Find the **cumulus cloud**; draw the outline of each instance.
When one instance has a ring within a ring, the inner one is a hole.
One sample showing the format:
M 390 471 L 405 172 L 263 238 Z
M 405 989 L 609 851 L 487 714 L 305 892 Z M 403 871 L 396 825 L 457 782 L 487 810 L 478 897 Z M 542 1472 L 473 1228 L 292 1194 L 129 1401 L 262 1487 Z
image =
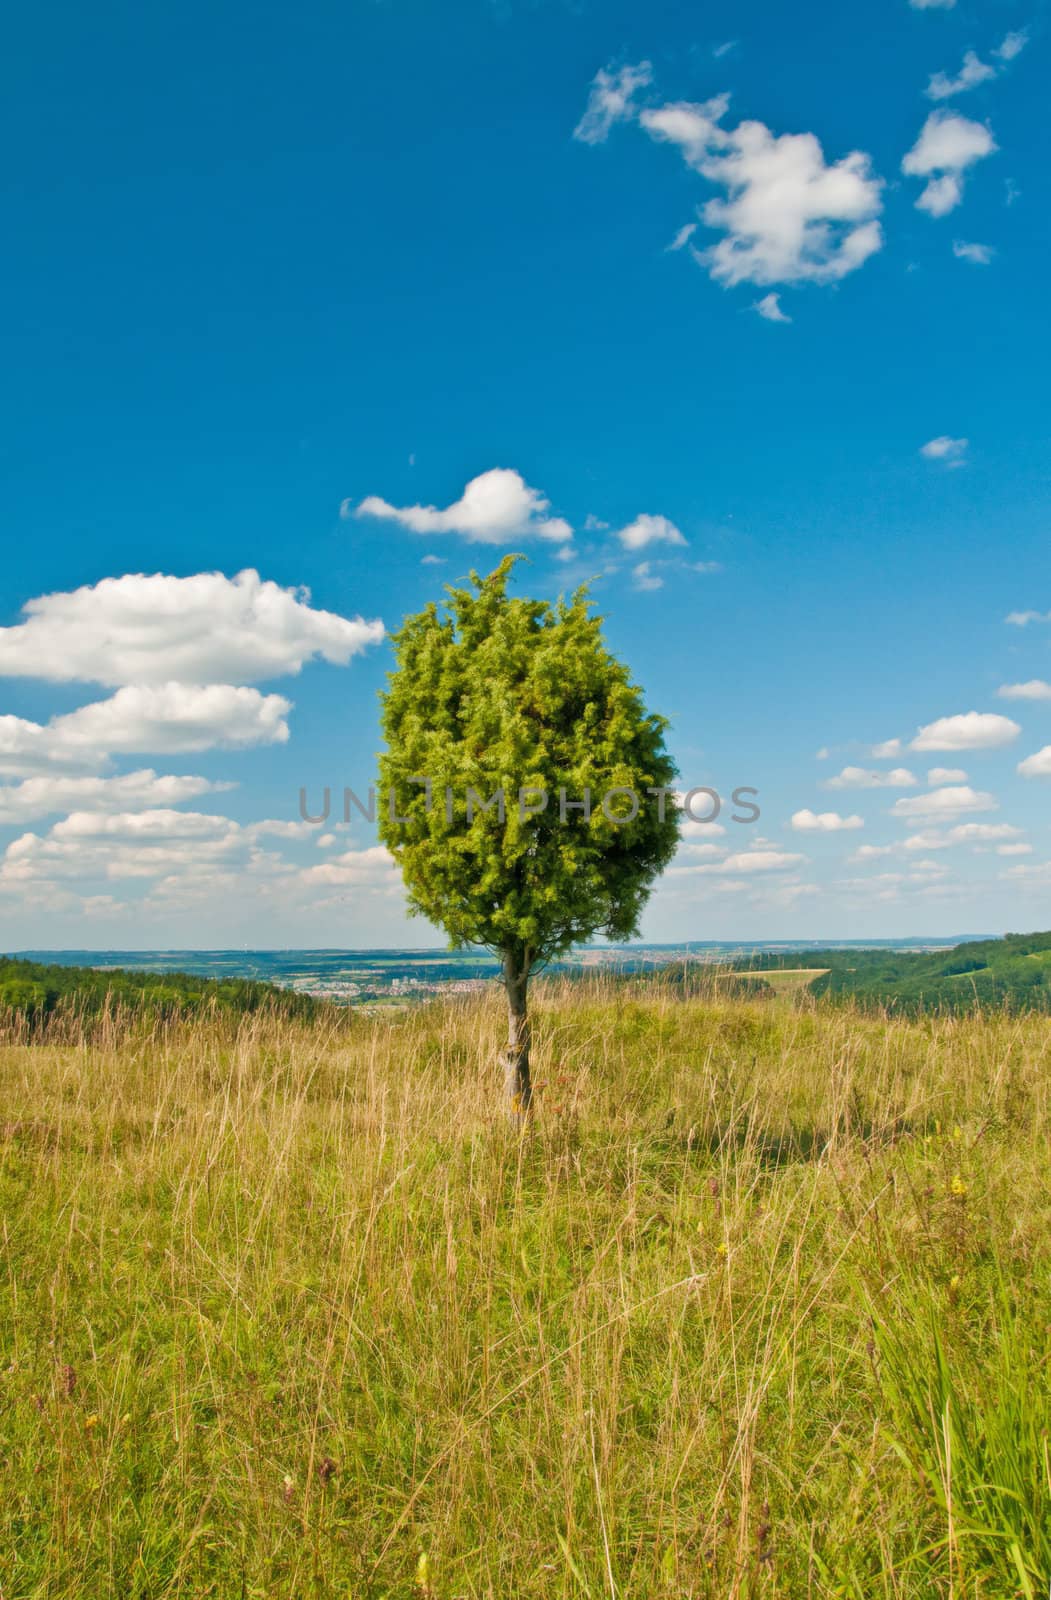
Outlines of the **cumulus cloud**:
M 662 515 L 640 514 L 630 524 L 619 530 L 616 536 L 627 550 L 635 551 L 657 543 L 684 546 L 687 541 L 674 523 Z
M 712 248 L 692 253 L 716 281 L 728 285 L 749 282 L 764 286 L 789 283 L 838 281 L 858 268 L 883 245 L 880 223 L 882 181 L 873 173 L 869 155 L 856 151 L 829 165 L 818 139 L 812 133 L 776 135 L 760 121 L 745 121 L 730 129 L 722 125 L 729 107 L 729 96 L 721 95 L 703 103 L 671 103 L 639 112 L 639 122 L 652 139 L 674 145 L 691 168 L 726 193 L 705 203 L 698 213 L 706 226 L 725 235 Z
M 400 875 L 393 857 L 384 846 L 373 846 L 346 852 L 321 864 L 304 869 L 299 880 L 307 886 L 334 886 L 350 888 L 378 887 L 396 890 L 400 888 Z
M 0 893 L 24 899 L 30 892 L 35 907 L 52 903 L 60 909 L 93 909 L 99 888 L 115 883 L 144 885 L 147 898 L 134 900 L 138 908 L 192 909 L 214 904 L 217 896 L 278 896 L 282 914 L 295 905 L 317 907 L 316 888 L 326 881 L 350 883 L 349 861 L 355 854 L 372 859 L 386 851 L 350 852 L 338 860 L 341 870 L 333 879 L 317 878 L 262 845 L 263 839 L 304 840 L 316 831 L 307 823 L 268 819 L 243 825 L 227 817 L 160 806 L 113 812 L 86 795 L 90 804 L 76 809 L 45 833 L 26 832 L 11 842 L 0 859 Z M 374 892 L 379 877 L 371 867 L 359 875 L 355 887 L 366 893 Z
M 951 844 L 985 842 L 1018 837 L 1022 830 L 1013 825 L 1005 823 L 996 824 L 971 822 L 957 825 L 950 829 L 947 836 Z
M 341 665 L 384 636 L 383 624 L 313 609 L 307 589 L 284 589 L 249 569 L 230 579 L 220 573 L 203 573 L 185 579 L 164 575 L 129 574 L 64 593 L 54 593 L 31 600 L 22 608 L 26 621 L 0 630 L 0 676 L 32 677 L 62 682 L 83 681 L 108 685 L 161 684 L 175 679 L 187 684 L 241 683 L 298 673 L 305 662 L 318 658 Z
M 574 139 L 593 146 L 605 142 L 614 124 L 635 116 L 635 96 L 652 82 L 652 67 L 647 60 L 634 65 L 626 65 L 618 69 L 601 69 L 594 78 L 585 112 L 574 130 Z
M 648 561 L 637 564 L 632 570 L 632 582 L 635 589 L 643 592 L 656 591 L 663 587 L 664 579 L 652 570 L 652 564 Z
M 792 815 L 790 825 L 795 831 L 814 832 L 831 832 L 861 829 L 864 825 L 862 817 L 856 814 L 845 816 L 832 811 L 816 813 L 809 809 L 802 809 Z
M 951 9 L 956 5 L 956 0 L 909 0 L 910 6 L 914 9 L 926 10 L 929 9 Z
M 902 160 L 902 170 L 905 175 L 928 179 L 915 205 L 938 218 L 952 210 L 962 201 L 965 172 L 975 163 L 993 153 L 997 148 L 992 132 L 987 126 L 948 111 L 934 111 L 928 117 L 915 144 Z
M 1026 778 L 1051 776 L 1051 745 L 1047 745 L 1038 751 L 1022 760 L 1017 767 L 1019 774 Z
M 978 243 L 953 240 L 953 253 L 956 258 L 965 260 L 972 264 L 981 265 L 986 265 L 990 264 L 995 253 L 994 247 Z
M 884 857 L 893 853 L 895 847 L 891 845 L 878 846 L 869 844 L 859 846 L 847 859 L 850 863 L 857 864 Z
M 1038 679 L 1033 679 L 1019 683 L 1002 685 L 997 692 L 999 696 L 1006 699 L 1036 701 L 1042 701 L 1051 700 L 1051 683 Z
M 975 790 L 968 785 L 942 787 L 921 795 L 899 798 L 891 809 L 891 814 L 900 818 L 945 818 L 968 813 L 994 810 L 998 809 L 998 803 L 994 796 L 986 792 Z
M 1028 41 L 1028 29 L 1009 32 L 998 47 L 994 49 L 993 55 L 1006 64 L 1017 57 L 1025 47 Z
M 170 682 L 156 685 L 131 685 L 120 689 L 109 699 L 88 705 L 72 713 L 51 720 L 47 730 L 60 746 L 106 753 L 156 751 L 167 753 L 194 752 L 216 747 L 234 748 L 288 741 L 289 733 L 286 718 L 292 703 L 278 694 L 263 694 L 253 688 L 223 684 L 198 685 Z
M 911 743 L 910 748 L 916 751 L 956 751 L 1000 748 L 1013 741 L 1021 731 L 1020 725 L 1009 718 L 996 714 L 971 711 L 964 714 L 940 718 L 921 728 Z
M 927 777 L 928 785 L 934 787 L 953 784 L 962 784 L 968 781 L 968 773 L 960 768 L 934 767 L 928 770 Z
M 928 98 L 939 101 L 953 97 L 997 76 L 997 68 L 982 61 L 972 49 L 965 53 L 960 71 L 954 76 L 949 76 L 943 70 L 931 76 L 925 92 Z
M 93 811 L 74 811 L 44 835 L 25 833 L 9 844 L 0 863 L 0 883 L 8 887 L 61 878 L 81 880 L 153 878 L 185 867 L 204 872 L 228 855 L 243 839 L 238 825 L 226 817 L 158 808 L 135 812 L 106 814 Z
M 699 874 L 719 874 L 748 875 L 783 871 L 795 866 L 806 859 L 802 854 L 766 849 L 754 849 L 748 851 L 732 854 L 717 864 L 699 866 L 693 870 Z
M 780 303 L 780 295 L 775 292 L 770 292 L 752 305 L 753 309 L 764 319 L 775 323 L 786 324 L 791 323 L 793 319 L 782 310 Z
M 494 544 L 534 537 L 558 543 L 572 538 L 572 528 L 563 518 L 546 516 L 551 504 L 540 491 L 527 485 L 519 471 L 495 467 L 469 480 L 460 499 L 443 508 L 421 505 L 397 507 L 376 496 L 368 496 L 356 506 L 344 501 L 342 515 L 393 521 L 419 534 L 456 533 L 473 543 Z
M 1033 622 L 1046 622 L 1051 621 L 1051 612 L 1043 613 L 1034 610 L 1010 612 L 1004 620 L 1014 626 L 1024 627 Z
M 846 766 L 837 775 L 822 782 L 822 787 L 831 790 L 915 787 L 918 780 L 912 772 L 904 768 L 896 768 L 885 772 L 856 766 Z M 897 748 L 900 741 L 891 741 Z
M 898 738 L 893 738 L 877 744 L 872 747 L 871 754 L 874 759 L 893 759 L 902 753 L 902 741 Z
M 207 793 L 228 789 L 232 785 L 194 776 L 157 775 L 152 769 L 143 769 L 122 775 L 108 777 L 59 775 L 29 778 L 17 784 L 0 785 L 0 826 L 18 825 L 67 811 L 122 811 L 169 808 Z
M 1004 840 L 1018 839 L 1022 833 L 1022 829 L 1007 823 L 984 823 L 971 822 L 957 824 L 946 829 L 929 829 L 910 835 L 903 841 L 902 848 L 907 852 L 939 850 L 961 845 L 982 846 Z
M 967 438 L 956 438 L 946 435 L 940 435 L 926 442 L 920 449 L 920 454 L 927 459 L 941 462 L 950 467 L 960 466 L 964 464 L 969 442 Z
M 278 694 L 264 694 L 253 688 L 228 685 L 197 685 L 172 682 L 167 684 L 126 686 L 107 699 L 94 702 L 42 724 L 11 716 L 0 716 L 0 774 L 24 776 L 61 770 L 97 768 L 115 753 L 189 753 L 217 747 L 238 748 L 288 741 L 289 731 L 286 719 L 292 703 Z

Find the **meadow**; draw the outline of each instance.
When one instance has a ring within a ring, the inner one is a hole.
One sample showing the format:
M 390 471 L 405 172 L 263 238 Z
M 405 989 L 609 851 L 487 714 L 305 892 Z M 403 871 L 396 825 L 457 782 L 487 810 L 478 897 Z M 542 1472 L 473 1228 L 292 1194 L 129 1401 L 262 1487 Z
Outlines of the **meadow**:
M 1045 1596 L 1051 1576 L 1049 1428 L 1051 1424 L 1051 1032 L 1040 1016 L 882 1017 L 796 995 L 771 1001 L 551 981 L 535 991 L 536 1112 L 523 1135 L 505 1117 L 493 1054 L 505 1028 L 501 997 L 450 1000 L 398 1013 L 214 1016 L 149 1021 L 133 1012 L 51 1018 L 45 1036 L 24 1037 L 13 1022 L 0 1048 L 0 1593 L 4 1600 L 339 1597 L 343 1600 L 613 1600 L 833 1596 L 917 1600 Z

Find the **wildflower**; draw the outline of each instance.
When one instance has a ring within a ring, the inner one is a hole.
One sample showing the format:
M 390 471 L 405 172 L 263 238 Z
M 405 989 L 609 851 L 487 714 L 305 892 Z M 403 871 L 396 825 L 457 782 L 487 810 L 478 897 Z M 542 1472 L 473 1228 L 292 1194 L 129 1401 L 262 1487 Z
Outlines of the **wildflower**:
M 91 1413 L 85 1420 L 84 1425 L 85 1431 L 90 1431 L 98 1426 L 101 1419 L 98 1413 Z
M 421 1595 L 432 1595 L 431 1578 L 431 1565 L 427 1553 L 421 1552 L 417 1562 L 414 1581 L 414 1586 Z
M 323 1484 L 327 1484 L 338 1469 L 335 1461 L 329 1456 L 325 1456 L 318 1465 L 317 1470 L 317 1475 Z
M 952 1132 L 952 1140 L 957 1143 L 961 1142 L 963 1137 L 962 1128 L 958 1125 L 954 1125 Z
M 283 1479 L 282 1488 L 282 1496 L 286 1504 L 291 1504 L 294 1493 L 294 1481 L 290 1475 L 285 1475 Z
M 950 1188 L 954 1197 L 958 1198 L 962 1198 L 966 1196 L 968 1192 L 968 1187 L 958 1172 L 951 1178 Z
M 719 1243 L 716 1253 L 723 1258 L 727 1257 L 729 1253 L 729 1245 L 724 1241 Z
M 954 1274 L 951 1278 L 948 1286 L 950 1295 L 955 1296 L 959 1290 L 961 1283 L 961 1279 L 959 1274 Z

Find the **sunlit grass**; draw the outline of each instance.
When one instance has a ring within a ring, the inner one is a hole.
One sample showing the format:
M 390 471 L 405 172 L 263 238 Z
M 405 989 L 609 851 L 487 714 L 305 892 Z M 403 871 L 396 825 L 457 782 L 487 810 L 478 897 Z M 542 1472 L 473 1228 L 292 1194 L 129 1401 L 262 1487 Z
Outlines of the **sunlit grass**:
M 22 1597 L 575 1597 L 801 1596 L 1002 1597 L 1047 1593 L 1051 1204 L 1051 1035 L 1039 1018 L 900 1021 L 758 1001 L 634 997 L 612 988 L 551 985 L 536 997 L 537 1113 L 525 1138 L 504 1117 L 494 1053 L 503 1030 L 497 999 L 305 1027 L 261 1017 L 160 1030 L 125 1023 L 0 1047 L 0 1466 L 0 1595 Z

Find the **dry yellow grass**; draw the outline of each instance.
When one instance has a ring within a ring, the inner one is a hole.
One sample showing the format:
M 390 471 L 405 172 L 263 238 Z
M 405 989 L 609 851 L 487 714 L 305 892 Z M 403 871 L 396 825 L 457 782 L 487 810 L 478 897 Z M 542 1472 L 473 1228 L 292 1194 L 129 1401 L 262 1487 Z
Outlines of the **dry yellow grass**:
M 0 1590 L 5 1600 L 115 1596 L 538 1597 L 953 1596 L 1026 1595 L 1007 1545 L 974 1532 L 973 1489 L 939 1453 L 938 1363 L 947 1363 L 964 1446 L 986 1433 L 990 1406 L 1046 1407 L 1051 1201 L 1051 1033 L 1040 1019 L 901 1021 L 708 997 L 686 1000 L 554 983 L 537 994 L 537 1112 L 524 1138 L 506 1125 L 492 1056 L 503 1027 L 498 998 L 307 1027 L 263 1018 L 150 1030 L 136 1025 L 0 1047 L 0 1308 L 3 1348 L 0 1376 Z M 1015 1338 L 1034 1398 L 1005 1395 L 996 1351 Z M 912 1416 L 903 1368 L 916 1374 L 919 1420 Z

